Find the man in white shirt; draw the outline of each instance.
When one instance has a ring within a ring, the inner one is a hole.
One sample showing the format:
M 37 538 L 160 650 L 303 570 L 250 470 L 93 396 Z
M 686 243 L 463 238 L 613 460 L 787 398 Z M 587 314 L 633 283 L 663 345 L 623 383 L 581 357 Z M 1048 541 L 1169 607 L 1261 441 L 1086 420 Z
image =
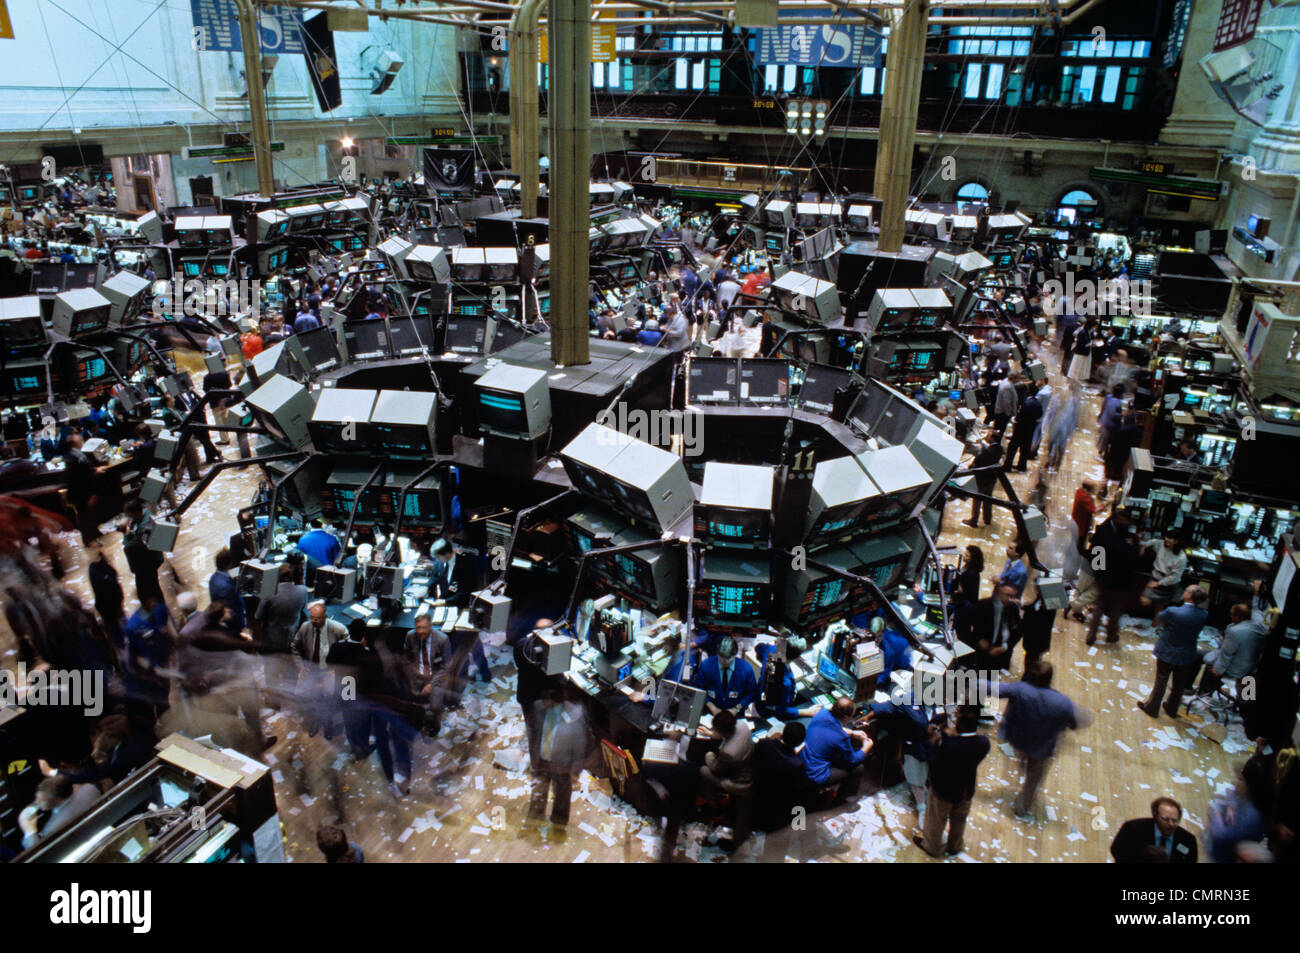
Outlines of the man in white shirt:
M 1140 601 L 1143 606 L 1153 606 L 1153 618 L 1181 593 L 1180 583 L 1187 567 L 1187 557 L 1180 540 L 1177 535 L 1171 533 L 1165 536 L 1157 550 L 1150 580 L 1142 593 Z

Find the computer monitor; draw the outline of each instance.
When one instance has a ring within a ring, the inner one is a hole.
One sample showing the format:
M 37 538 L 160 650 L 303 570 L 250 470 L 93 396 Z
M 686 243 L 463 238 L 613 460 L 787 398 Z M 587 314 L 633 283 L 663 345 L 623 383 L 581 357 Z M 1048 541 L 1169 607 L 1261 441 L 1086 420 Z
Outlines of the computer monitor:
M 738 399 L 741 405 L 778 405 L 787 403 L 790 395 L 790 367 L 784 359 L 772 359 L 752 358 L 740 360 Z
M 113 302 L 95 290 L 82 288 L 64 292 L 55 296 L 52 317 L 52 327 L 54 331 L 67 337 L 74 337 L 107 329 Z
M 696 509 L 696 535 L 701 539 L 719 546 L 754 547 L 767 545 L 770 541 L 772 512 L 776 473 L 772 467 L 736 464 L 714 461 L 705 463 L 702 491 Z
M 343 330 L 349 358 L 352 362 L 387 359 L 391 356 L 387 326 L 383 320 L 372 320 L 349 322 Z
M 432 353 L 436 347 L 432 321 L 427 317 L 418 318 L 410 317 L 389 317 L 390 343 L 394 357 L 416 356 L 425 353 Z
M 831 414 L 837 395 L 852 384 L 853 375 L 850 371 L 826 365 L 814 364 L 807 368 L 799 392 L 799 402 L 802 409 L 827 415 Z
M 314 371 L 319 373 L 339 366 L 340 356 L 332 328 L 322 326 L 295 335 Z
M 68 351 L 67 375 L 66 380 L 81 385 L 92 385 L 115 376 L 108 360 L 97 352 L 79 348 Z
M 47 390 L 49 368 L 42 359 L 14 360 L 6 364 L 2 371 L 6 386 L 4 391 L 15 397 L 31 397 L 45 394 Z
M 740 362 L 734 358 L 697 358 L 691 360 L 688 387 L 689 400 L 693 404 L 736 405 L 740 394 Z
M 485 316 L 462 316 L 457 310 L 446 321 L 444 351 L 469 356 L 484 356 L 491 346 L 492 333 Z
M 652 712 L 652 721 L 681 727 L 688 736 L 693 736 L 697 729 L 704 709 L 707 693 L 699 688 L 674 681 L 663 681 L 659 683 Z
M 42 314 L 40 299 L 36 294 L 0 300 L 0 347 L 10 349 L 41 345 L 46 342 L 46 331 Z
M 701 616 L 708 620 L 735 625 L 764 625 L 771 592 L 771 569 L 770 560 L 765 552 L 744 553 L 729 551 L 711 550 L 702 555 L 700 577 L 697 582 L 697 619 Z
M 538 437 L 550 426 L 551 411 L 548 375 L 545 370 L 502 363 L 483 374 L 475 383 L 480 427 L 490 433 L 509 436 Z
M 401 456 L 425 456 L 436 452 L 436 428 L 438 408 L 438 395 L 432 392 L 414 391 L 380 390 L 370 417 L 374 445 L 386 454 Z
M 378 394 L 377 390 L 345 388 L 326 388 L 321 390 L 309 423 L 309 430 L 316 450 L 331 453 L 373 452 L 374 434 L 370 419 Z

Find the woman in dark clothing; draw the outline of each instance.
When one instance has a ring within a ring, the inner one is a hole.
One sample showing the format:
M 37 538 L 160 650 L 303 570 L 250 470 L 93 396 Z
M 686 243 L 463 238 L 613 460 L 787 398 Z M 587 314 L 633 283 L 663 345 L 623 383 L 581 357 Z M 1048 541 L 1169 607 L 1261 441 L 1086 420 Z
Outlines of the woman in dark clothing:
M 967 547 L 962 570 L 957 579 L 954 595 L 960 594 L 967 601 L 974 603 L 978 601 L 981 582 L 981 577 L 985 563 L 982 551 L 978 546 L 972 544 Z
M 96 548 L 97 554 L 96 558 L 90 562 L 87 571 L 94 598 L 94 605 L 110 637 L 116 642 L 120 642 L 121 634 L 121 625 L 124 613 L 124 595 L 117 570 L 109 561 L 102 549 Z

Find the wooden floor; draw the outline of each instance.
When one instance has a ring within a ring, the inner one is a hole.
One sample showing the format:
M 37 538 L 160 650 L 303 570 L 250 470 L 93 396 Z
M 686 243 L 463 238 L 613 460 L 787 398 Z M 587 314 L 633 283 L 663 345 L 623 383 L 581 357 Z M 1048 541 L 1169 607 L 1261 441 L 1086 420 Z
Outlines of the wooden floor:
M 517 764 L 524 752 L 522 715 L 514 701 L 514 673 L 508 649 L 488 646 L 495 682 L 473 687 L 462 710 L 450 714 L 438 739 L 417 744 L 411 795 L 398 799 L 385 785 L 376 758 L 353 764 L 335 742 L 308 736 L 293 713 L 270 715 L 266 731 L 280 738 L 268 754 L 291 861 L 317 862 L 314 831 L 322 823 L 339 823 L 363 849 L 368 861 L 513 861 L 590 862 L 647 861 L 657 855 L 659 827 L 610 796 L 608 784 L 585 773 L 577 785 L 567 834 L 549 826 L 529 834 L 520 829 L 530 790 L 528 776 L 494 764 L 494 758 Z M 1126 632 L 1117 646 L 1084 647 L 1082 624 L 1061 619 L 1048 657 L 1056 667 L 1056 687 L 1096 714 L 1095 724 L 1066 738 L 1041 790 L 1036 824 L 1017 822 L 1009 807 L 1020 782 L 1015 761 L 996 745 L 983 766 L 967 836 L 967 852 L 950 862 L 1104 861 L 1114 829 L 1127 818 L 1146 815 L 1151 798 L 1168 793 L 1184 803 L 1186 827 L 1200 836 L 1208 802 L 1250 752 L 1237 723 L 1222 746 L 1200 736 L 1192 720 L 1149 719 L 1133 706 L 1149 689 L 1152 670 L 1151 643 Z M 827 861 L 932 862 L 910 842 L 917 824 L 909 791 L 900 785 L 825 816 L 827 827 L 846 836 L 853 849 Z M 234 526 L 234 511 L 247 503 L 258 478 L 248 471 L 223 474 L 186 516 L 174 562 L 183 580 L 205 602 L 212 557 Z M 1094 450 L 1097 396 L 1090 395 L 1062 471 L 1051 479 L 1047 513 L 1054 528 L 1067 519 L 1073 493 L 1084 477 L 1101 475 Z M 997 571 L 1014 523 L 1004 511 L 991 529 L 971 530 L 958 522 L 969 514 L 964 505 L 947 512 L 941 544 L 979 543 L 987 554 L 989 575 Z M 765 847 L 761 835 L 731 858 L 704 844 L 705 829 L 686 827 L 677 854 L 699 862 L 757 861 Z M 68 585 L 90 602 L 79 537 L 63 536 Z M 117 532 L 103 542 L 120 571 L 130 600 L 132 587 Z M 0 620 L 0 662 L 13 666 L 13 641 Z M 1012 475 L 1018 491 L 1027 489 L 1029 475 Z M 1048 350 L 1044 361 L 1053 372 L 1060 360 Z

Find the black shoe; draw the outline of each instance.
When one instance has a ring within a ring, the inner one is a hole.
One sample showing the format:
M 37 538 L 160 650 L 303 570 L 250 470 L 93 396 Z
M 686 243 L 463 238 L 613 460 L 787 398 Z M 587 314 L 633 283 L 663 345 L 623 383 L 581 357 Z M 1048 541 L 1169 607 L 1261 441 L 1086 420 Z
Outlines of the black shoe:
M 930 853 L 924 846 L 923 838 L 919 835 L 913 835 L 912 839 L 913 843 L 927 855 L 933 858 L 939 858 L 940 855 Z
M 1149 717 L 1154 719 L 1158 718 L 1158 711 L 1153 711 L 1143 703 L 1139 703 L 1135 706 Z
M 962 520 L 962 524 L 972 528 L 978 528 L 978 522 L 974 520 Z
M 265 751 L 273 747 L 278 742 L 278 736 L 268 736 L 264 741 L 262 750 Z
M 955 849 L 951 847 L 947 847 L 945 850 L 945 854 L 949 856 L 958 856 L 965 848 Z
M 1096 635 L 1090 635 L 1085 638 L 1085 645 L 1091 646 L 1095 644 L 1096 640 Z

